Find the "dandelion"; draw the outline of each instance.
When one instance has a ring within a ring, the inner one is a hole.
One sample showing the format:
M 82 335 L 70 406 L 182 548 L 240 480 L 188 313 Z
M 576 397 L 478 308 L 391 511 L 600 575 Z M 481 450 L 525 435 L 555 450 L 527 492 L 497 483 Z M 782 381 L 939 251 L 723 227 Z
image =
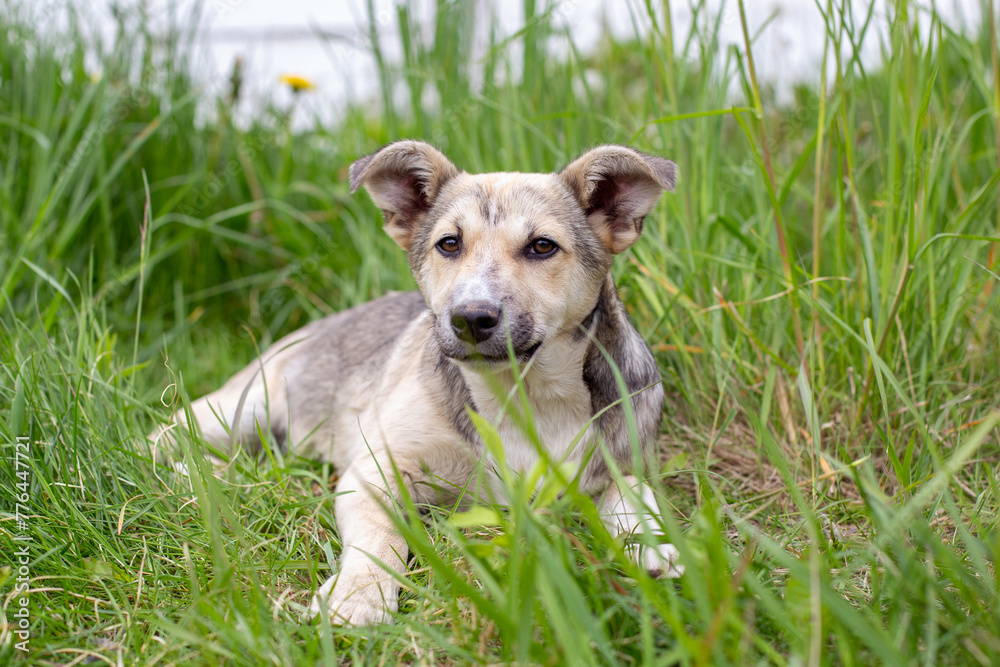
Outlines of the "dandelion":
M 303 91 L 312 90 L 316 88 L 315 84 L 307 78 L 295 75 L 285 74 L 280 76 L 279 81 L 288 85 L 291 87 L 293 93 L 297 94 Z

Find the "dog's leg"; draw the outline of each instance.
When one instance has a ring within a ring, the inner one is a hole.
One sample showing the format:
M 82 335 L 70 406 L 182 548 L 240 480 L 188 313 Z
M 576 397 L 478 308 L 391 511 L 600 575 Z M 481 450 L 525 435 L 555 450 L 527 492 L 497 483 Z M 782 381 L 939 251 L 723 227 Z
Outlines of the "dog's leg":
M 343 549 L 339 563 L 339 571 L 320 587 L 312 601 L 311 614 L 318 615 L 325 604 L 332 622 L 353 625 L 363 625 L 390 622 L 392 612 L 397 611 L 399 583 L 386 568 L 405 573 L 408 547 L 404 537 L 399 533 L 387 511 L 394 511 L 394 504 L 399 498 L 397 481 L 391 464 L 369 460 L 352 466 L 342 477 L 336 488 L 335 513 Z
M 652 516 L 657 507 L 655 498 L 649 486 L 640 482 L 635 476 L 625 476 L 620 485 L 612 481 L 599 503 L 599 512 L 608 530 L 614 535 L 630 536 L 639 534 L 656 535 L 660 534 L 657 521 Z M 639 564 L 644 566 L 655 577 L 679 578 L 684 572 L 684 566 L 678 563 L 679 551 L 671 544 L 659 544 L 655 548 L 637 543 L 627 545 L 626 549 Z

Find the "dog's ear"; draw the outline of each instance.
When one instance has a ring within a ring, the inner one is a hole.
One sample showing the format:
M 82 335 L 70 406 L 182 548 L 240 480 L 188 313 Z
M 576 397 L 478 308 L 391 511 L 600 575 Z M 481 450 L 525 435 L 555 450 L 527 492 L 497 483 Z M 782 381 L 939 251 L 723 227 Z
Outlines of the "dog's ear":
M 579 201 L 590 223 L 609 252 L 616 254 L 625 250 L 637 240 L 641 232 L 644 218 L 651 210 L 664 190 L 674 191 L 677 169 L 674 162 L 659 157 L 647 155 L 625 146 L 607 145 L 592 149 L 567 166 L 559 175 Z
M 360 158 L 351 165 L 349 174 L 351 193 L 355 192 L 361 185 L 365 185 L 374 202 L 382 211 L 385 217 L 385 229 L 398 244 L 408 251 L 416 230 L 420 227 L 444 184 L 459 172 L 454 165 L 438 150 L 424 142 L 404 140 L 389 144 L 373 154 Z

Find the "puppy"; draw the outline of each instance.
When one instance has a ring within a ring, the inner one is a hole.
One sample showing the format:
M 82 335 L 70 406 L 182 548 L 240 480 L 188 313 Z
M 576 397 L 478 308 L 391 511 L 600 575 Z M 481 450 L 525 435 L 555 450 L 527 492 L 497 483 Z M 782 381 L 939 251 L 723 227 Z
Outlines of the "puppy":
M 356 161 L 349 170 L 351 191 L 364 186 L 384 215 L 386 232 L 405 250 L 420 292 L 393 294 L 312 323 L 282 339 L 216 391 L 192 403 L 190 413 L 206 441 L 255 446 L 261 428 L 298 454 L 331 462 L 340 473 L 334 510 L 343 548 L 338 572 L 314 594 L 313 613 L 325 607 L 335 622 L 361 625 L 389 621 L 397 607 L 398 585 L 387 567 L 404 573 L 408 547 L 387 513 L 404 490 L 419 503 L 446 503 L 466 488 L 482 489 L 496 499 L 495 461 L 472 424 L 470 409 L 494 424 L 501 437 L 506 465 L 524 473 L 539 459 L 539 442 L 552 460 L 579 464 L 579 489 L 595 498 L 611 533 L 655 532 L 648 513 L 657 506 L 649 488 L 629 473 L 636 459 L 622 403 L 630 400 L 641 448 L 651 451 L 661 422 L 663 393 L 653 354 L 629 321 L 610 274 L 613 258 L 637 241 L 645 219 L 663 191 L 675 189 L 675 163 L 612 144 L 588 151 L 557 174 L 496 173 L 473 175 L 458 170 L 442 153 L 426 143 L 400 140 Z M 652 573 L 676 578 L 684 571 L 672 544 L 632 551 Z M 510 413 L 519 409 L 514 368 L 522 379 L 537 432 L 527 434 Z M 153 438 L 188 422 L 188 415 L 179 411 Z M 629 395 L 622 398 L 612 362 L 619 370 Z M 628 476 L 613 479 L 607 458 Z

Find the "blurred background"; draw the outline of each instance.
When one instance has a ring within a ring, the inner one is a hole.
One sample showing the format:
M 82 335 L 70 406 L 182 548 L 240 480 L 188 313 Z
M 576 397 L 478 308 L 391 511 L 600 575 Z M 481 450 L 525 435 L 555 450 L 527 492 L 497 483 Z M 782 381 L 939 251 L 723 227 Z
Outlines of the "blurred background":
M 164 36 L 178 19 L 197 15 L 196 61 L 203 86 L 217 94 L 225 94 L 228 76 L 237 60 L 243 64 L 245 80 L 240 110 L 243 114 L 271 101 L 288 105 L 290 92 L 276 83 L 283 74 L 294 73 L 316 84 L 315 92 L 296 106 L 296 122 L 306 123 L 313 119 L 334 120 L 347 100 L 375 97 L 378 90 L 377 63 L 370 49 L 372 29 L 379 35 L 381 51 L 389 62 L 398 63 L 402 57 L 398 8 L 405 5 L 413 40 L 432 40 L 438 1 L 429 0 L 415 2 L 351 0 L 148 0 L 142 3 L 117 0 L 20 0 L 21 7 L 29 9 L 42 28 L 66 26 L 68 6 L 87 19 L 88 30 L 108 43 L 114 40 L 119 12 L 140 6 L 150 30 Z M 802 0 L 766 0 L 746 5 L 747 22 L 754 34 L 766 29 L 766 38 L 756 41 L 757 75 L 774 87 L 783 102 L 796 81 L 817 83 L 822 59 L 824 20 L 821 4 Z M 610 0 L 559 0 L 546 10 L 556 36 L 547 41 L 547 52 L 565 58 L 571 46 L 583 52 L 592 52 L 606 34 L 620 40 L 655 29 L 646 19 L 643 4 Z M 462 3 L 470 13 L 475 36 L 469 44 L 469 63 L 481 60 L 488 47 L 490 30 L 508 39 L 524 27 L 524 15 L 544 6 L 539 2 L 471 0 Z M 717 46 L 723 51 L 743 41 L 736 4 L 722 0 L 694 3 L 672 3 L 672 29 L 683 36 L 700 20 L 704 30 L 718 17 Z M 975 29 L 982 20 L 982 4 L 977 0 L 952 0 L 935 6 L 939 19 L 958 31 Z M 875 5 L 870 37 L 861 43 L 860 61 L 869 67 L 879 63 L 891 24 L 890 5 Z M 871 3 L 852 0 L 850 4 L 859 17 Z M 521 44 L 511 43 L 513 58 L 521 57 Z M 697 47 L 689 43 L 688 58 L 697 59 Z M 916 16 L 926 28 L 928 15 Z

